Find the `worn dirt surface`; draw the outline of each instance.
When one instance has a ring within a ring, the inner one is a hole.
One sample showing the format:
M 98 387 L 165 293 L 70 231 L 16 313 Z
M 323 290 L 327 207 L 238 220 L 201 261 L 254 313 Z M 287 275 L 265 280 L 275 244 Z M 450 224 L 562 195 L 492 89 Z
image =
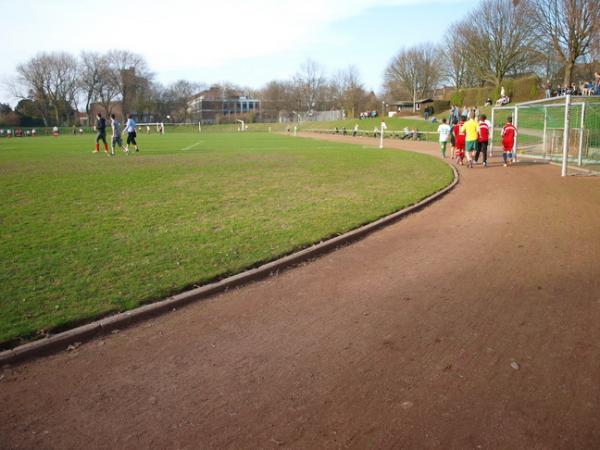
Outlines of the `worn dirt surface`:
M 13 367 L 4 367 L 0 373 L 0 449 L 42 449 L 357 448 L 587 449 L 600 447 L 600 178 L 560 178 L 558 167 L 528 164 L 503 169 L 496 159 L 490 168 L 460 169 L 461 182 L 451 193 L 428 208 L 347 247 L 263 281 L 237 289 L 60 354 Z M 386 142 L 386 146 L 400 146 L 437 154 L 435 143 Z M 353 139 L 371 146 L 373 139 Z

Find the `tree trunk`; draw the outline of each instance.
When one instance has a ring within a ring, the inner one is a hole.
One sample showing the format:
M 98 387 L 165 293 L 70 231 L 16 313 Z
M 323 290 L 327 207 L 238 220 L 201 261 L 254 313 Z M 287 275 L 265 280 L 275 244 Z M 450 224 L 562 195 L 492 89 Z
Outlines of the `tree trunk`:
M 565 89 L 571 85 L 572 71 L 573 73 L 574 66 L 574 62 L 570 61 L 567 61 L 565 65 L 564 83 L 563 85 Z
M 86 115 L 88 119 L 88 125 L 92 123 L 92 119 L 90 114 L 91 110 L 91 95 L 92 94 L 88 93 L 86 101 L 86 105 L 85 109 Z

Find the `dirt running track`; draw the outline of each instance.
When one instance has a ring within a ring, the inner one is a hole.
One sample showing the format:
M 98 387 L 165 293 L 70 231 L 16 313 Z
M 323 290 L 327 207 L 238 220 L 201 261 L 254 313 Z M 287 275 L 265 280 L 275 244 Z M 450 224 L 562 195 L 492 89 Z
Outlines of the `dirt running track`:
M 600 448 L 600 178 L 560 178 L 556 166 L 531 165 L 503 168 L 496 163 L 490 168 L 461 169 L 460 186 L 434 205 L 357 243 L 279 275 L 180 310 L 62 354 L 3 370 L 0 374 L 0 448 L 52 449 L 349 448 L 500 448 L 579 449 Z M 435 144 L 388 143 L 432 152 Z

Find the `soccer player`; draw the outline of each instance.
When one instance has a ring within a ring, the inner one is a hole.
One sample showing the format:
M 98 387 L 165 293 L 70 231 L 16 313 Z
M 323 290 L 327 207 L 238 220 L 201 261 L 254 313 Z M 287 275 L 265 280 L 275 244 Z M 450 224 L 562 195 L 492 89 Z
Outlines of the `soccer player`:
M 451 131 L 450 134 L 450 143 L 451 147 L 450 151 L 451 155 L 450 154 L 451 159 L 455 159 L 456 152 L 455 143 L 455 139 L 454 128 L 455 126 L 458 122 L 458 120 L 452 119 L 452 122 L 450 126 Z
M 462 115 L 459 122 L 455 124 L 453 131 L 455 142 L 455 155 L 457 159 L 457 163 L 464 166 L 465 147 L 466 133 L 464 127 L 466 117 Z
M 479 156 L 481 152 L 483 155 L 483 166 L 487 168 L 487 152 L 489 140 L 489 126 L 486 120 L 486 115 L 482 114 L 479 118 L 478 133 L 478 144 L 477 151 L 475 157 L 475 162 L 479 162 L 478 161 Z
M 478 133 L 478 124 L 473 115 L 472 112 L 469 119 L 464 125 L 464 129 L 466 136 L 466 147 L 467 155 L 468 167 L 473 167 L 473 160 L 475 153 L 477 149 Z
M 451 132 L 451 128 L 447 123 L 446 117 L 442 119 L 442 124 L 440 124 L 438 128 L 440 148 L 441 154 L 443 158 L 446 158 L 446 147 L 449 136 Z
M 125 130 L 128 134 L 125 148 L 125 152 L 129 152 L 129 145 L 132 144 L 135 146 L 135 151 L 139 153 L 139 148 L 136 141 L 137 134 L 136 131 L 136 123 L 131 114 L 129 114 L 128 117 L 125 128 Z
M 109 151 L 108 150 L 108 145 L 106 141 L 106 120 L 102 117 L 101 113 L 97 113 L 96 132 L 97 130 L 96 139 L 95 150 L 93 153 L 99 153 L 99 141 L 103 141 L 105 149 L 105 153 L 108 155 Z
M 114 112 L 111 116 L 111 128 L 112 132 L 111 147 L 111 156 L 115 156 L 115 146 L 117 145 L 124 151 L 121 135 L 121 126 L 120 122 L 116 118 Z
M 515 145 L 515 138 L 517 133 L 517 129 L 512 123 L 512 118 L 510 115 L 507 119 L 507 123 L 503 127 L 501 134 L 502 138 L 503 150 L 504 168 L 509 164 L 512 164 L 513 158 L 513 152 Z

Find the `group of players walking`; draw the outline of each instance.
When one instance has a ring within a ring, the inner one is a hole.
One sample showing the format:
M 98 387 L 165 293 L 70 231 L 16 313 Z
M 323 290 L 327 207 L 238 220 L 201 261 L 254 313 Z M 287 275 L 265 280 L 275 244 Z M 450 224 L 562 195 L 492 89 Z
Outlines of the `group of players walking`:
M 439 140 L 442 157 L 446 159 L 446 147 L 449 140 L 451 147 L 451 158 L 456 159 L 458 164 L 464 165 L 466 160 L 467 167 L 471 168 L 477 163 L 481 154 L 483 157 L 483 167 L 487 167 L 488 163 L 488 148 L 491 124 L 487 119 L 485 114 L 480 115 L 477 121 L 473 114 L 470 114 L 469 119 L 463 115 L 458 122 L 454 122 L 452 127 L 448 125 L 446 119 L 442 119 L 442 123 L 438 128 Z M 512 164 L 515 144 L 516 128 L 512 123 L 512 117 L 508 116 L 506 124 L 503 127 L 501 132 L 502 140 L 504 166 Z
M 119 146 L 124 152 L 129 153 L 129 146 L 133 145 L 136 152 L 139 152 L 139 148 L 136 141 L 137 134 L 136 129 L 137 125 L 131 114 L 129 114 L 125 125 L 125 129 L 121 132 L 121 123 L 116 119 L 115 114 L 111 114 L 111 127 L 112 133 L 110 154 L 109 151 L 106 136 L 106 119 L 102 117 L 101 113 L 97 113 L 96 130 L 96 141 L 94 153 L 99 153 L 100 149 L 100 140 L 104 143 L 104 150 L 107 155 L 115 156 L 115 147 Z M 123 144 L 121 134 L 127 131 L 127 139 L 125 147 Z

